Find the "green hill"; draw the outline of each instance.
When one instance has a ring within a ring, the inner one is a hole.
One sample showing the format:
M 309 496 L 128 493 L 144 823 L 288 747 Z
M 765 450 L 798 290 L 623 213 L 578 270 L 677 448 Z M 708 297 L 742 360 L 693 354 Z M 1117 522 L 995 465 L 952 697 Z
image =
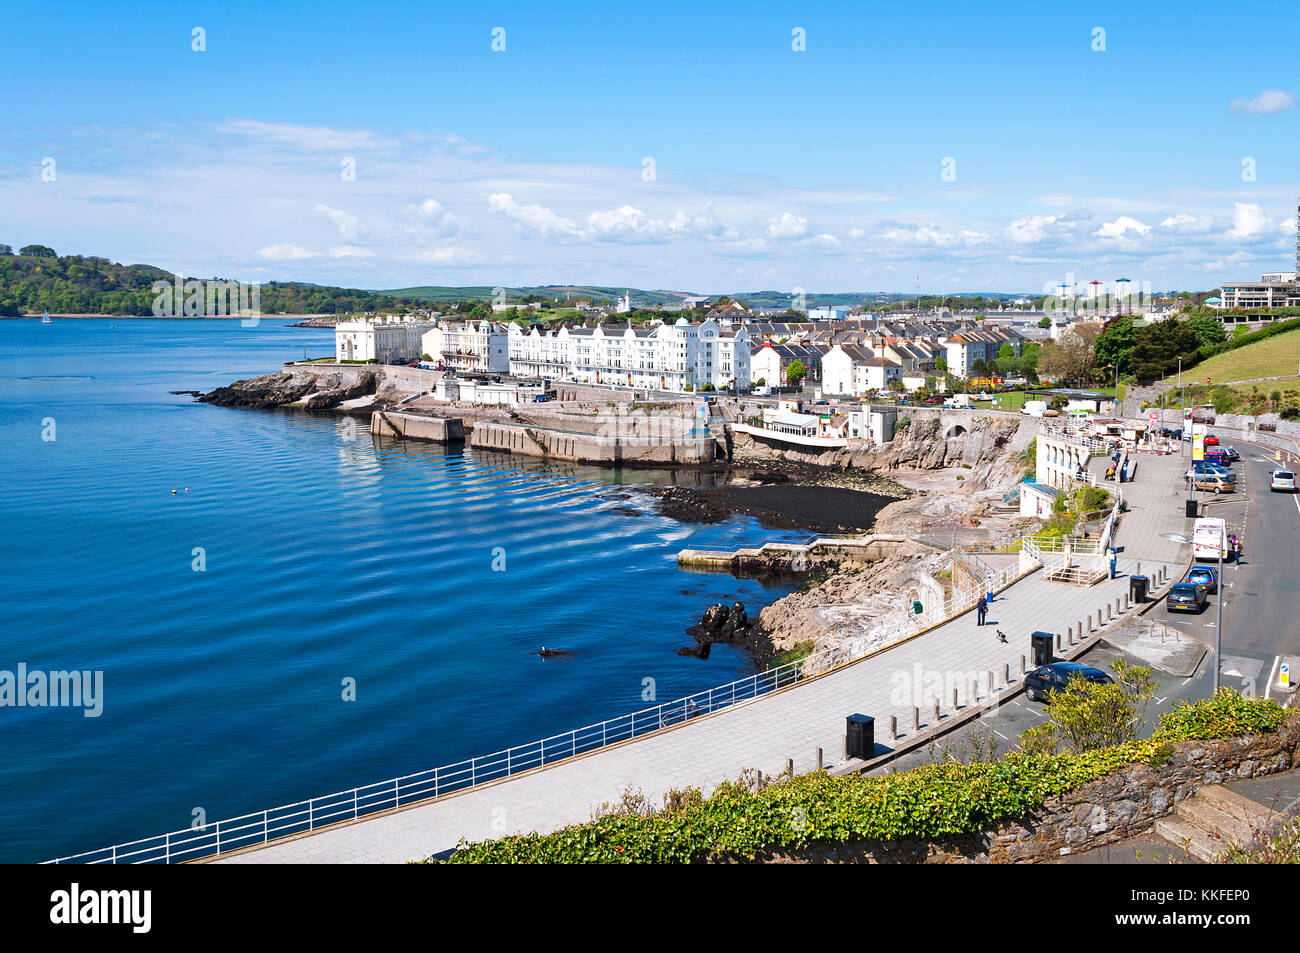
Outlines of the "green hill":
M 1209 378 L 1214 384 L 1273 377 L 1295 377 L 1300 371 L 1300 329 L 1294 329 L 1212 356 L 1196 365 L 1195 376 L 1199 379 Z
M 101 257 L 57 256 L 42 246 L 28 246 L 42 250 L 42 254 L 0 254 L 0 317 L 47 311 L 64 314 L 104 314 L 126 316 L 149 316 L 153 314 L 153 282 L 173 280 L 173 275 L 164 269 L 144 264 L 123 265 Z M 365 311 L 399 311 L 421 307 L 418 301 L 367 291 L 289 282 L 272 282 L 260 285 L 260 302 L 262 314 L 329 314 Z M 228 280 L 213 277 L 205 280 Z

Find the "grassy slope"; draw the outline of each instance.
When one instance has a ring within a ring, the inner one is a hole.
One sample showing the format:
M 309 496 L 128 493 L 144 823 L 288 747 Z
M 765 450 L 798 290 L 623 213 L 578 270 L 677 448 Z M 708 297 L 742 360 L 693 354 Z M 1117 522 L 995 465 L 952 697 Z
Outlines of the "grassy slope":
M 1221 383 L 1267 377 L 1296 376 L 1300 363 L 1300 331 L 1290 331 L 1213 357 L 1199 364 L 1190 373 L 1198 384 L 1208 377 L 1214 383 Z

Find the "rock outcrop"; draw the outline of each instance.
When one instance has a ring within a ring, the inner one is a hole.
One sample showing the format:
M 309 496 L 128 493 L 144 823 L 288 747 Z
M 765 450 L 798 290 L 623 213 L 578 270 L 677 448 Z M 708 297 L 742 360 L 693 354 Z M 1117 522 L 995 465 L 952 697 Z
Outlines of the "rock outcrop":
M 933 577 L 947 569 L 947 553 L 890 556 L 862 569 L 837 572 L 824 580 L 785 597 L 764 608 L 758 617 L 758 628 L 770 646 L 767 654 L 790 650 L 809 640 L 815 641 L 814 652 L 835 648 L 864 637 L 871 641 L 885 641 L 892 633 L 887 623 L 896 617 L 911 591 L 932 584 Z
M 219 388 L 200 397 L 198 401 L 222 406 L 258 408 L 270 408 L 305 400 L 309 409 L 322 409 L 334 407 L 341 401 L 376 393 L 376 374 L 368 370 L 353 374 L 340 372 L 326 375 L 280 372 L 247 379 Z
M 856 469 L 887 475 L 909 472 L 962 468 L 964 490 L 1007 489 L 1019 480 L 1020 469 L 1017 458 L 1036 433 L 1036 426 L 1027 426 L 1029 419 L 992 415 L 963 416 L 956 425 L 951 420 L 945 425 L 938 416 L 917 416 L 887 444 L 878 446 L 866 441 L 852 441 L 843 449 L 821 451 L 789 448 L 780 451 L 781 459 L 837 469 Z M 773 449 L 741 433 L 736 444 L 748 453 L 773 454 Z M 950 436 L 944 433 L 957 428 L 961 431 Z
M 705 659 L 709 657 L 712 645 L 719 642 L 728 643 L 750 643 L 758 634 L 748 617 L 744 604 L 738 601 L 729 607 L 721 603 L 710 605 L 699 622 L 686 630 L 695 640 L 695 646 L 686 646 L 678 650 L 678 655 L 689 655 Z

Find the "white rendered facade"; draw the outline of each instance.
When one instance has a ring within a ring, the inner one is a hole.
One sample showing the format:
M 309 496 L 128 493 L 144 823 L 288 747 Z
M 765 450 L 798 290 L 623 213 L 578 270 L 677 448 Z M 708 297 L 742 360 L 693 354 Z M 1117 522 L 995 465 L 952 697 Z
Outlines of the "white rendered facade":
M 335 327 L 336 361 L 376 361 L 380 363 L 417 360 L 421 357 L 421 337 L 432 326 L 426 322 L 389 318 L 363 319 L 341 322 Z
M 516 376 L 678 391 L 705 388 L 724 389 L 732 385 L 748 388 L 750 377 L 748 332 L 742 327 L 722 329 L 710 319 L 695 325 L 680 317 L 674 324 L 606 329 L 603 325 L 545 331 L 535 328 L 525 331 L 516 325 L 509 330 L 509 371 Z

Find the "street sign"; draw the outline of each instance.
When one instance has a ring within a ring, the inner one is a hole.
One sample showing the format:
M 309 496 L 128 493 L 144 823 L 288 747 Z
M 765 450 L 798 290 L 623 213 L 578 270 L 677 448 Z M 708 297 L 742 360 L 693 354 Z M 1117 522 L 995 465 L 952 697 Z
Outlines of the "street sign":
M 1280 668 L 1279 681 L 1281 687 L 1285 688 L 1289 687 L 1289 667 L 1288 663 L 1282 663 Z

